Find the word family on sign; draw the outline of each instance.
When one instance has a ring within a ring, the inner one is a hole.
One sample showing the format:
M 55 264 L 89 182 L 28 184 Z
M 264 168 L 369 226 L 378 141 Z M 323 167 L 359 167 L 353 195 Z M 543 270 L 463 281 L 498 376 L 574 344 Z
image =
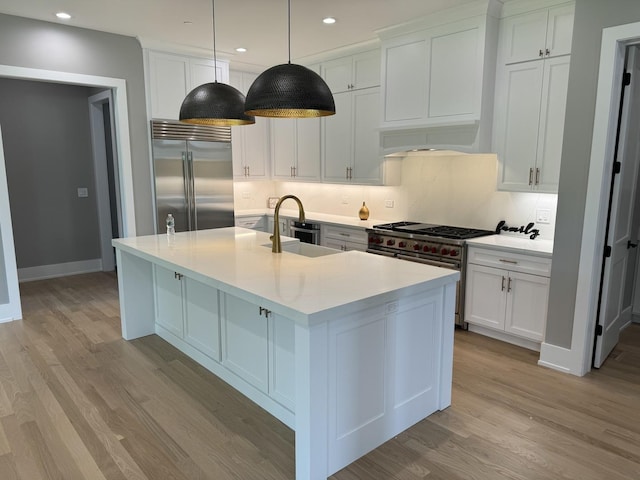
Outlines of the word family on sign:
M 496 234 L 500 234 L 502 232 L 506 232 L 521 233 L 525 235 L 529 235 L 529 238 L 533 240 L 540 235 L 539 229 L 532 228 L 536 225 L 532 222 L 528 223 L 526 226 L 522 225 L 518 227 L 512 227 L 507 225 L 505 220 L 501 220 L 497 225 L 495 231 Z

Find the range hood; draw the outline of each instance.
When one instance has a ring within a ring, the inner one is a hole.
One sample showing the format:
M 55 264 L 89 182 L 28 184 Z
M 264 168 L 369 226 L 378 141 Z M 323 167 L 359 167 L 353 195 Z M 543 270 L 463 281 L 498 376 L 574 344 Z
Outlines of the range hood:
M 381 111 L 380 142 L 384 154 L 423 149 L 451 150 L 464 153 L 490 153 L 498 31 L 499 20 L 502 4 L 499 0 L 476 0 L 463 5 L 435 12 L 429 16 L 377 31 L 381 41 Z

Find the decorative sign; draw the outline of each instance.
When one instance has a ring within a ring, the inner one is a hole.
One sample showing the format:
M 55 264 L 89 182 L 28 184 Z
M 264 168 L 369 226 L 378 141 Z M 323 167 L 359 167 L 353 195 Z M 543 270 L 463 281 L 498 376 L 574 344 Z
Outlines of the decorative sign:
M 495 233 L 499 235 L 502 231 L 507 232 L 521 233 L 525 235 L 529 235 L 529 238 L 533 240 L 540 235 L 539 229 L 535 229 L 533 228 L 535 224 L 532 222 L 528 223 L 526 226 L 522 225 L 518 227 L 511 227 L 507 225 L 505 220 L 501 220 L 496 227 Z

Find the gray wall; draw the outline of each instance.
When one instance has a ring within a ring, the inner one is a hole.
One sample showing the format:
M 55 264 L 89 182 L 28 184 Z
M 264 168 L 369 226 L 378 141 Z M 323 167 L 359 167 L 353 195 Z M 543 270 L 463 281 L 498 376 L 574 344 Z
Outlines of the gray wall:
M 574 314 L 583 219 L 584 215 L 592 138 L 602 33 L 603 28 L 640 21 L 640 0 L 576 0 L 574 31 L 561 167 L 548 315 L 545 342 L 567 348 L 571 347 Z
M 148 132 L 146 116 L 143 59 L 142 49 L 138 41 L 134 38 L 0 14 L 0 64 L 125 79 L 127 87 L 132 160 L 133 166 L 133 179 L 137 234 L 153 234 L 154 221 L 150 174 Z
M 17 264 L 18 268 L 39 266 L 100 258 L 99 236 L 88 106 L 89 88 L 76 86 L 7 79 L 0 79 L 0 122 L 2 131 Z M 77 198 L 77 187 L 88 187 L 90 194 L 88 198 Z

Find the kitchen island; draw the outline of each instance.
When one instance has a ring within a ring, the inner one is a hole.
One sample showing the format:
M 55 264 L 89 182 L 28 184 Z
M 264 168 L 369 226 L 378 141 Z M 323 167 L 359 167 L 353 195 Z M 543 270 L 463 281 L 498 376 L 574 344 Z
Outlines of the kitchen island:
M 450 406 L 451 394 L 455 294 L 459 272 L 354 251 L 345 252 L 304 244 L 282 236 L 283 254 L 272 253 L 268 234 L 239 227 L 113 240 L 116 252 L 123 338 L 128 340 L 152 334 L 159 335 L 295 430 L 296 480 L 322 480 L 434 412 Z

